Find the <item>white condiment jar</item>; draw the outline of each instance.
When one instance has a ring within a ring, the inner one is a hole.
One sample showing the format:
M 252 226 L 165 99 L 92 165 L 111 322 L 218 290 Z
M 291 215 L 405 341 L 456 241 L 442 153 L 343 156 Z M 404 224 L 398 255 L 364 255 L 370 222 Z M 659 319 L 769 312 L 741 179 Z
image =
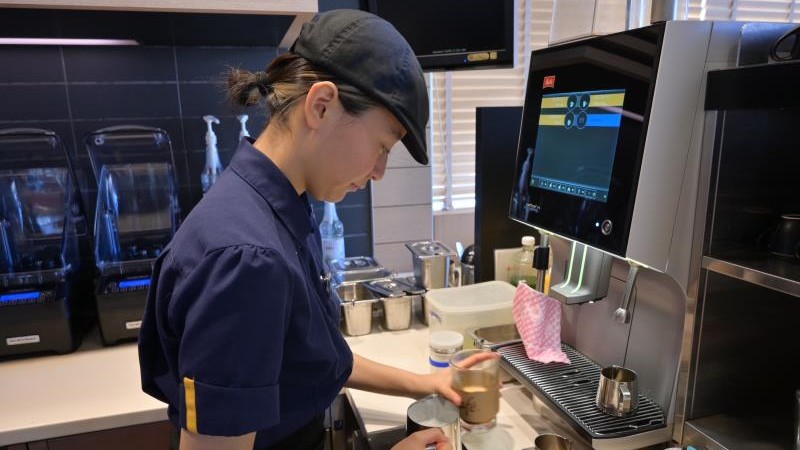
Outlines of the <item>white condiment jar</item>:
M 430 346 L 429 360 L 431 372 L 449 368 L 450 357 L 455 353 L 463 349 L 464 338 L 462 334 L 454 331 L 445 330 L 433 332 L 430 335 L 429 348 Z

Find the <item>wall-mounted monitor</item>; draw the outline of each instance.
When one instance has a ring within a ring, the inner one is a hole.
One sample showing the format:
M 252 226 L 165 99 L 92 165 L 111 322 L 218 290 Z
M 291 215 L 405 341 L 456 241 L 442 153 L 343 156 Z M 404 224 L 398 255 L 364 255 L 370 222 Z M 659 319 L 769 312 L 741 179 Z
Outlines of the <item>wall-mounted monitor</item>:
M 514 0 L 368 0 L 368 10 L 392 23 L 408 41 L 425 71 L 485 68 L 513 67 L 515 53 L 515 41 Z

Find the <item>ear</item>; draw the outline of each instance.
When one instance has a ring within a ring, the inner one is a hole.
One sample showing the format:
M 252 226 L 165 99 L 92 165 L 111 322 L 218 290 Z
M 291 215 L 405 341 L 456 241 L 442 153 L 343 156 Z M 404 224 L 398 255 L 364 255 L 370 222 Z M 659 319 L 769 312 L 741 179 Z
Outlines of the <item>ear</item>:
M 319 82 L 312 85 L 305 99 L 304 108 L 307 126 L 311 129 L 317 129 L 322 125 L 323 121 L 330 118 L 330 116 L 336 114 L 336 106 L 338 103 L 338 88 L 334 83 L 327 81 Z

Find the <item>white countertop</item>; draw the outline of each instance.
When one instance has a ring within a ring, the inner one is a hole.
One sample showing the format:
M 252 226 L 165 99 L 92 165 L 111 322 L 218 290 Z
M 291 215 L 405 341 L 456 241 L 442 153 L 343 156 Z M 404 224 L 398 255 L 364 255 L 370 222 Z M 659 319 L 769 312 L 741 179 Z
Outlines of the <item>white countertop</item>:
M 501 391 L 500 409 L 497 418 L 497 426 L 488 432 L 479 434 L 467 433 L 462 434 L 463 443 L 469 450 L 494 450 L 498 449 L 519 450 L 533 447 L 533 439 L 537 434 L 534 425 L 537 421 L 538 416 L 525 389 L 515 383 L 505 384 Z M 354 353 L 381 363 L 402 368 L 419 373 L 429 373 L 428 352 L 429 328 L 415 323 L 410 330 L 391 332 L 374 330 L 371 334 L 358 337 L 345 337 Z M 413 400 L 408 398 L 394 397 L 350 389 L 351 396 L 364 422 L 368 433 L 401 426 L 405 426 L 406 410 Z
M 166 405 L 141 392 L 136 343 L 130 343 L 109 347 L 102 346 L 96 330 L 86 336 L 80 349 L 72 354 L 32 357 L 0 362 L 0 446 L 166 420 Z M 535 432 L 533 426 L 538 418 L 524 389 L 512 383 L 503 387 L 497 428 L 482 435 L 465 435 L 463 441 L 470 450 L 497 449 L 519 450 L 531 447 Z M 377 332 L 361 337 L 346 337 L 355 353 L 382 363 L 422 373 L 428 373 L 428 328 L 416 323 L 411 329 L 397 332 Z M 353 390 L 349 390 L 369 433 L 405 425 L 405 412 L 413 400 Z
M 137 348 L 135 342 L 109 347 L 102 347 L 97 329 L 88 334 L 78 351 L 68 354 L 25 358 L 0 362 L 0 446 L 34 441 L 132 425 L 167 420 L 166 405 L 141 392 Z

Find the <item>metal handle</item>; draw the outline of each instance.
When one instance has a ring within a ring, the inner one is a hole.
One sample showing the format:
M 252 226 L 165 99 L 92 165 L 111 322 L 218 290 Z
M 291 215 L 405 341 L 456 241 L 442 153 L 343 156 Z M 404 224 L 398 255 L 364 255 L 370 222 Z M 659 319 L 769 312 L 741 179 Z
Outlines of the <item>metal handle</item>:
M 614 312 L 614 318 L 617 322 L 625 324 L 629 323 L 631 318 L 630 307 L 633 290 L 640 266 L 634 263 L 630 262 L 629 272 L 626 284 L 626 288 L 622 299 L 621 306 Z
M 450 274 L 449 287 L 456 287 L 461 286 L 461 267 L 459 262 L 452 260 L 450 262 Z
M 631 393 L 626 384 L 621 384 L 617 387 L 622 395 L 622 403 L 620 408 L 622 412 L 626 412 L 630 411 L 631 407 Z

